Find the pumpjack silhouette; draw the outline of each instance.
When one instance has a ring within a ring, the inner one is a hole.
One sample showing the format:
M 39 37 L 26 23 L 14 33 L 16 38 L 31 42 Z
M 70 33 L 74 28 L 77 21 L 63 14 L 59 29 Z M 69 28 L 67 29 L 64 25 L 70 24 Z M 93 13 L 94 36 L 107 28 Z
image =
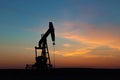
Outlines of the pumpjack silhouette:
M 51 33 L 51 36 L 52 40 L 54 46 L 55 44 L 55 31 L 53 25 L 53 23 L 51 22 L 49 22 L 49 28 L 46 32 L 46 33 L 41 35 L 41 38 L 39 42 L 38 46 L 39 47 L 35 46 L 35 62 L 36 60 L 35 64 L 33 64 L 31 68 L 32 70 L 43 71 L 50 69 L 52 69 L 52 64 L 51 63 L 49 51 L 47 42 L 47 38 Z M 37 50 L 41 50 L 41 55 L 38 55 Z M 30 68 L 28 64 L 26 64 L 26 69 L 29 69 Z

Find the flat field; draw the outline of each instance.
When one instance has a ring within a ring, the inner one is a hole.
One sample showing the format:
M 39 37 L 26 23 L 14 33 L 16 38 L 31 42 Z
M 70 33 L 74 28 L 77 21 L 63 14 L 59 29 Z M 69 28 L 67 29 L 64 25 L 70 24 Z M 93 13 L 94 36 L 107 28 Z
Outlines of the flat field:
M 27 71 L 23 69 L 0 69 L 0 80 L 120 80 L 120 69 L 97 69 L 81 68 L 58 68 L 44 72 L 32 71 L 27 70 Z

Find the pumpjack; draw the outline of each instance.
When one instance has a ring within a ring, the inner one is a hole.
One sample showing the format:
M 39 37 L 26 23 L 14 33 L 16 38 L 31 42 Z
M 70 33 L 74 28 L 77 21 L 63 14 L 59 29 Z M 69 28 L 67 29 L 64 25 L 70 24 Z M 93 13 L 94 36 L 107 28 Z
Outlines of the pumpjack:
M 55 31 L 53 25 L 53 23 L 51 22 L 49 22 L 49 28 L 46 32 L 46 33 L 41 35 L 41 38 L 39 42 L 38 46 L 39 47 L 35 46 L 35 62 L 36 60 L 35 64 L 32 65 L 32 70 L 43 71 L 50 69 L 52 69 L 52 64 L 51 63 L 49 51 L 47 42 L 47 38 L 51 33 L 51 36 L 52 40 L 54 46 L 55 44 Z M 37 51 L 38 52 L 37 50 L 41 50 L 41 55 L 38 55 Z M 28 68 L 28 65 L 26 65 L 26 68 Z

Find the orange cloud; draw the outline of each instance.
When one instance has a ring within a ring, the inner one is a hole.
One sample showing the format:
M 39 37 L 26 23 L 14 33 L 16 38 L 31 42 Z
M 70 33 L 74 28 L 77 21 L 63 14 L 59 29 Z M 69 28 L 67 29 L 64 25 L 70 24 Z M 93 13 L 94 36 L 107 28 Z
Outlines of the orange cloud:
M 67 43 L 62 45 L 65 47 L 71 47 L 72 45 Z
M 60 24 L 60 29 L 57 30 L 59 30 L 58 32 L 58 36 L 64 38 L 75 41 L 80 42 L 81 42 L 88 45 L 92 47 L 94 46 L 98 47 L 99 46 L 108 46 L 112 48 L 115 48 L 120 49 L 120 45 L 119 41 L 120 43 L 119 33 L 120 29 L 119 26 L 110 24 L 104 24 L 96 26 L 96 25 L 81 23 L 66 22 L 64 23 L 61 25 Z
M 66 57 L 69 56 L 73 56 L 80 55 L 84 56 L 84 54 L 85 54 L 91 51 L 91 50 L 84 48 L 80 49 L 77 49 L 72 52 L 69 52 L 62 55 Z

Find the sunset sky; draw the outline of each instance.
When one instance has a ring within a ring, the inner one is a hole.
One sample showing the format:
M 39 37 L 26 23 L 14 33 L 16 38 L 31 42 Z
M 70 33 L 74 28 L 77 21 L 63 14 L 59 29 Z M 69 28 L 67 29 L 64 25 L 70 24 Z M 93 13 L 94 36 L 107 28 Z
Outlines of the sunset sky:
M 38 45 L 38 41 L 40 40 L 41 36 L 41 34 L 46 32 L 49 27 L 49 22 L 52 21 L 55 29 L 56 37 L 56 45 L 53 47 L 50 35 L 47 39 L 48 39 L 49 48 L 51 53 L 50 52 L 52 62 L 55 60 L 55 63 L 56 67 L 66 67 L 99 68 L 120 68 L 120 0 L 0 0 L 0 68 L 24 68 L 26 64 L 34 64 L 35 62 L 35 58 L 34 47 Z M 55 59 L 53 57 L 55 53 Z M 54 52 L 54 48 L 55 46 L 55 50 Z

